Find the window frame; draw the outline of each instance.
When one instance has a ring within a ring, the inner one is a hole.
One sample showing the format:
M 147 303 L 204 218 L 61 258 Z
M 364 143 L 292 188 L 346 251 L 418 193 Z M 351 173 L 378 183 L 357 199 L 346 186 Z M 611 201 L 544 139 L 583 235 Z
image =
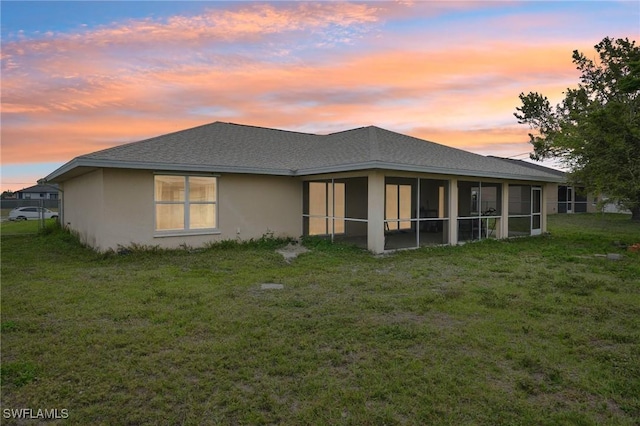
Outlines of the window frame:
M 413 217 L 415 212 L 412 206 L 414 194 L 414 189 L 412 184 L 408 183 L 387 183 L 385 180 L 385 204 L 384 219 L 386 224 L 385 229 L 389 231 L 405 231 L 413 229 L 413 222 L 417 219 Z M 401 217 L 403 208 L 407 207 L 406 202 L 408 202 L 409 217 Z M 391 206 L 395 208 L 394 212 L 389 212 L 387 208 Z M 396 217 L 388 217 L 390 213 L 395 213 Z M 408 200 L 406 198 L 408 188 Z M 390 194 L 390 188 L 393 192 Z
M 192 235 L 197 235 L 220 234 L 219 225 L 219 176 L 207 174 L 184 174 L 176 173 L 158 172 L 154 173 L 153 186 L 153 221 L 154 237 L 162 237 Z M 156 178 L 161 176 L 179 177 L 183 178 L 184 186 L 184 199 L 179 201 L 160 201 L 156 199 Z M 158 213 L 157 208 L 158 205 L 183 205 L 184 223 L 183 229 L 171 229 L 163 230 L 157 228 Z M 190 177 L 202 178 L 203 177 L 213 179 L 214 185 L 214 194 L 213 201 L 190 201 Z M 191 212 L 190 209 L 191 205 L 212 205 L 214 208 L 214 226 L 205 228 L 191 228 L 190 217 Z
M 347 201 L 346 190 L 346 184 L 343 182 L 338 182 L 333 179 L 329 180 L 315 180 L 305 182 L 306 188 L 303 187 L 303 192 L 306 192 L 306 204 L 303 208 L 303 218 L 308 218 L 308 226 L 307 233 L 309 236 L 330 237 L 337 235 L 341 236 L 346 234 L 346 205 Z M 321 207 L 319 214 L 311 212 L 312 203 L 311 190 L 313 184 L 320 185 L 324 188 L 324 204 L 313 207 Z M 325 233 L 311 233 L 311 224 L 312 220 L 324 220 L 323 226 Z M 342 188 L 340 191 L 341 195 L 342 215 L 336 215 L 337 198 L 336 189 L 337 185 Z

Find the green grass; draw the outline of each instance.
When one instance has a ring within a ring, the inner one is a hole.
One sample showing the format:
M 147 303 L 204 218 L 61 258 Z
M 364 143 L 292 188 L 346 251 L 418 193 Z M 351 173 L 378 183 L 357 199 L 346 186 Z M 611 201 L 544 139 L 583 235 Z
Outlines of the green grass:
M 27 221 L 10 221 L 0 222 L 0 235 L 7 236 L 12 235 L 35 234 L 39 233 L 39 220 L 29 220 Z M 57 222 L 57 219 L 45 219 L 45 227 L 48 228 L 54 227 Z
M 287 264 L 268 242 L 216 245 L 200 250 L 130 250 L 127 255 L 98 254 L 80 246 L 73 237 L 59 231 L 44 235 L 2 236 L 2 408 L 68 408 L 68 424 L 534 424 L 633 425 L 640 415 L 640 254 L 625 251 L 622 245 L 640 242 L 640 226 L 618 215 L 557 215 L 550 217 L 549 236 L 406 251 L 378 257 L 354 248 L 311 240 L 312 251 Z M 260 283 L 284 283 L 284 290 L 260 290 Z M 595 254 L 620 253 L 624 259 L 612 262 Z

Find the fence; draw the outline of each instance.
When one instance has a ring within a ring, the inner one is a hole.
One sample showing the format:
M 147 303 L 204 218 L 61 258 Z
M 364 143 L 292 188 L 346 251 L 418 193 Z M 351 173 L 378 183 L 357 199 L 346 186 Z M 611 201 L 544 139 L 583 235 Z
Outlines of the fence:
M 60 206 L 61 200 L 57 199 L 2 199 L 0 202 L 0 222 L 2 222 L 2 234 L 7 235 L 15 233 L 23 234 L 26 233 L 36 233 L 43 229 L 46 225 L 46 221 L 42 209 L 38 217 L 28 220 L 26 224 L 21 225 L 8 223 L 10 212 L 14 209 L 22 207 L 36 207 L 45 208 L 55 212 L 60 213 Z
M 20 207 L 33 206 L 38 207 L 42 207 L 47 208 L 53 211 L 58 211 L 60 199 L 2 199 L 0 202 L 1 215 L 3 219 L 6 218 L 11 210 Z

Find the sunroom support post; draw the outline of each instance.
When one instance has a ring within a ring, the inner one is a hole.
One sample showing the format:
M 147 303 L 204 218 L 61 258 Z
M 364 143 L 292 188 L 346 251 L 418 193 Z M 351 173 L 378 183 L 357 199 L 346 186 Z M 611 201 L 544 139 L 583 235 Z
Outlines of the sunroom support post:
M 376 253 L 380 253 L 384 252 L 385 246 L 384 223 L 385 199 L 385 177 L 383 172 L 378 170 L 369 171 L 368 180 L 368 231 L 367 246 L 370 251 Z
M 547 195 L 550 191 L 551 185 L 553 184 L 548 183 L 541 186 L 542 190 L 541 195 L 541 232 L 546 233 L 547 231 L 547 216 L 548 210 L 547 212 L 548 204 Z
M 458 179 L 452 178 L 449 182 L 449 219 L 448 223 L 449 227 L 449 245 L 456 245 L 458 242 Z
M 509 207 L 509 186 L 508 182 L 504 182 L 502 186 L 502 199 L 500 227 L 500 233 L 499 238 L 508 238 L 509 223 L 508 225 Z

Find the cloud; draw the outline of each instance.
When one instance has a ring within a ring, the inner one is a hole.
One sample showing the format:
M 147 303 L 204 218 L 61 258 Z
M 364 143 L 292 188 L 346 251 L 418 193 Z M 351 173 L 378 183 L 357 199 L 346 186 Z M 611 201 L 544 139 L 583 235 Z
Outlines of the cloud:
M 256 51 L 256 45 L 266 42 L 273 35 L 304 32 L 311 35 L 314 42 L 326 45 L 343 42 L 366 31 L 366 26 L 377 21 L 378 8 L 366 4 L 332 3 L 299 3 L 291 7 L 263 4 L 242 5 L 231 10 L 209 10 L 200 15 L 170 17 L 162 21 L 145 20 L 132 20 L 95 29 L 72 33 L 49 34 L 36 39 L 21 39 L 3 43 L 2 56 L 4 112 L 8 114 L 28 112 L 84 111 L 105 106 L 119 107 L 140 93 L 140 83 L 150 89 L 176 91 L 168 87 L 172 82 L 153 80 L 169 69 L 169 74 L 189 73 L 198 63 L 210 70 L 246 70 L 261 63 L 254 58 L 260 57 L 268 62 L 281 62 L 286 49 L 270 49 L 268 45 Z M 229 51 L 223 46 L 233 42 L 233 49 Z
M 306 3 L 238 4 L 224 10 L 209 9 L 197 15 L 127 21 L 71 33 L 56 33 L 34 38 L 21 37 L 2 44 L 2 162 L 65 161 L 88 152 L 218 120 L 321 133 L 372 124 L 470 150 L 505 150 L 512 143 L 518 154 L 527 145 L 526 128 L 518 127 L 512 115 L 520 92 L 539 91 L 557 101 L 565 88 L 578 82 L 570 55 L 576 43 L 562 39 L 499 36 L 499 31 L 482 33 L 477 22 L 469 32 L 462 31 L 477 12 L 506 7 L 502 2 L 418 2 L 411 4 L 382 2 L 360 3 Z M 465 20 L 453 24 L 445 37 L 438 16 L 467 11 Z M 520 16 L 491 22 L 494 28 L 516 28 Z M 508 3 L 510 11 L 521 2 Z M 545 21 L 537 15 L 539 26 Z
M 397 50 L 355 55 L 336 55 L 330 63 L 281 65 L 267 62 L 245 60 L 229 68 L 187 63 L 172 67 L 131 70 L 120 75 L 101 73 L 101 64 L 97 63 L 80 76 L 56 81 L 55 85 L 10 81 L 15 86 L 30 88 L 3 93 L 3 119 L 10 124 L 3 129 L 3 162 L 20 162 L 32 158 L 24 148 L 50 142 L 41 152 L 59 161 L 96 149 L 96 145 L 110 140 L 114 143 L 161 134 L 168 129 L 167 120 L 179 125 L 196 124 L 222 119 L 272 127 L 294 128 L 323 120 L 327 129 L 335 129 L 335 123 L 358 125 L 374 124 L 397 129 L 416 123 L 461 127 L 509 118 L 517 102 L 517 94 L 528 84 L 558 92 L 565 88 L 557 83 L 575 77 L 567 70 L 565 45 L 541 49 L 501 45 L 483 49 L 460 48 L 426 52 Z M 217 111 L 228 111 L 222 117 L 209 114 Z M 546 61 L 531 60 L 545 54 Z M 20 120 L 12 121 L 11 115 L 20 115 Z
M 318 3 L 305 2 L 294 4 L 253 4 L 237 6 L 229 10 L 210 9 L 199 15 L 170 17 L 163 20 L 137 19 L 72 33 L 48 33 L 41 37 L 33 39 L 22 38 L 16 41 L 8 41 L 3 47 L 3 59 L 32 56 L 53 57 L 70 53 L 89 52 L 92 56 L 106 54 L 123 49 L 138 51 L 147 49 L 165 51 L 172 48 L 193 49 L 228 43 L 249 42 L 255 43 L 278 34 L 305 31 L 328 40 L 341 41 L 366 30 L 368 24 L 376 23 L 379 19 L 380 9 L 373 4 L 359 4 L 326 2 Z

